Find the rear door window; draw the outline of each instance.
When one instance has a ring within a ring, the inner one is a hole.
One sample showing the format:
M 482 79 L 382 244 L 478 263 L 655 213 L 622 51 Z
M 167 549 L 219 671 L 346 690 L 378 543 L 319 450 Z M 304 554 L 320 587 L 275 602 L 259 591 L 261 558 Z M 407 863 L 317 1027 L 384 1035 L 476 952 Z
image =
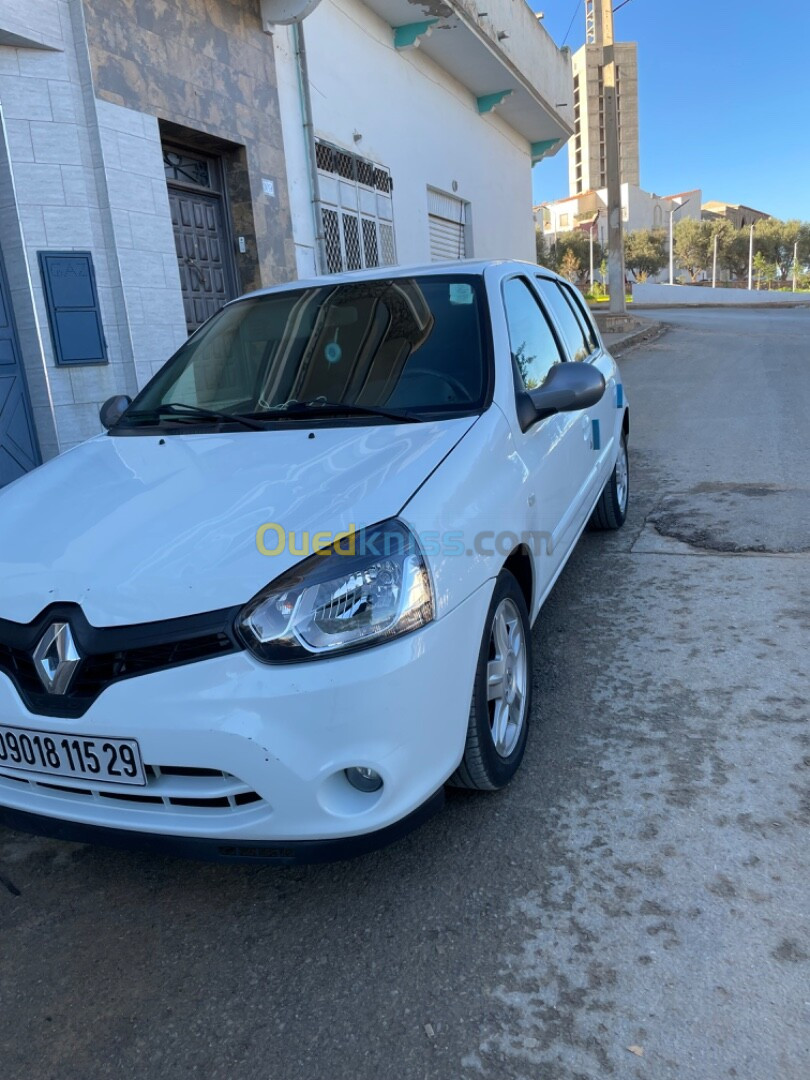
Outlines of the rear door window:
M 574 288 L 563 283 L 559 283 L 562 292 L 571 305 L 580 322 L 590 354 L 599 348 L 599 341 L 591 315 L 586 306 L 580 293 Z
M 569 360 L 578 361 L 585 360 L 592 350 L 587 343 L 583 329 L 569 302 L 564 296 L 558 284 L 554 280 L 536 277 L 536 284 L 539 291 L 559 329 Z

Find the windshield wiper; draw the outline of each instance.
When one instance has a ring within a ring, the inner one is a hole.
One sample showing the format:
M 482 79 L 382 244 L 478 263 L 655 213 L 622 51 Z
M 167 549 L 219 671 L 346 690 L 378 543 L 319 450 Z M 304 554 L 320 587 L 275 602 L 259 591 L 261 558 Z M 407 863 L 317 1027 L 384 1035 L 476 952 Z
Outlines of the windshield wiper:
M 127 411 L 121 419 L 126 419 L 142 420 L 159 419 L 165 416 L 179 420 L 210 420 L 220 422 L 237 423 L 254 430 L 267 431 L 267 424 L 247 414 L 237 413 L 229 413 L 207 409 L 184 403 L 164 403 L 153 409 Z
M 278 417 L 289 417 L 294 418 L 316 416 L 373 416 L 392 420 L 399 423 L 424 422 L 423 418 L 417 415 L 370 406 L 364 406 L 351 403 L 333 402 L 319 398 L 308 402 L 303 402 L 294 400 L 271 408 L 268 412 L 272 414 L 274 419 Z

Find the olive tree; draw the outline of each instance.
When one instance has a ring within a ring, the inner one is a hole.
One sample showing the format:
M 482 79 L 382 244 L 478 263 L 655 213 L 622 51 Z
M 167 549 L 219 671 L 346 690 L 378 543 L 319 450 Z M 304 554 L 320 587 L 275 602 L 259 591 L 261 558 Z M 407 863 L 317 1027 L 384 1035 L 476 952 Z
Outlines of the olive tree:
M 661 271 L 668 262 L 667 234 L 662 229 L 643 229 L 630 232 L 625 235 L 625 263 L 637 282 L 642 282 Z
M 696 281 L 701 271 L 706 271 L 711 264 L 713 241 L 712 222 L 685 218 L 678 222 L 674 227 L 675 257 L 679 266 L 686 270 L 692 282 Z
M 565 273 L 563 266 L 570 273 L 576 260 L 578 268 L 577 275 L 573 280 L 580 280 L 587 274 L 590 263 L 590 237 L 588 232 L 579 229 L 557 234 L 556 243 L 552 248 L 552 256 L 549 266 L 561 273 Z M 595 238 L 593 246 L 594 267 L 598 266 L 603 256 L 602 247 Z
M 810 224 L 795 220 L 784 221 L 774 218 L 759 220 L 754 227 L 755 252 L 761 253 L 765 261 L 773 266 L 778 277 L 783 280 L 789 278 L 792 273 L 795 249 L 798 242 L 800 266 L 810 258 Z

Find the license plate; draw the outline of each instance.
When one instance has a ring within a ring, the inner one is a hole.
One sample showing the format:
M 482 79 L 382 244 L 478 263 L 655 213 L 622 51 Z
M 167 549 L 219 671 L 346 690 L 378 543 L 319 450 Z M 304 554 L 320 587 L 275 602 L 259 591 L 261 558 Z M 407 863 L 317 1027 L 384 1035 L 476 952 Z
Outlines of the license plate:
M 0 725 L 0 769 L 100 781 L 106 784 L 145 785 L 146 781 L 138 743 L 134 740 L 38 731 Z

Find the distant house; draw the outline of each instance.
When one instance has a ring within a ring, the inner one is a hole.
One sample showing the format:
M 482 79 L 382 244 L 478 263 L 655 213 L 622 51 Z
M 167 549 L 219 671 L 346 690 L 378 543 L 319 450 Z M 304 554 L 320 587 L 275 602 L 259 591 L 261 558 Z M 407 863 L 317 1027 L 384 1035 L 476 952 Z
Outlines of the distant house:
M 761 220 L 767 219 L 770 215 L 764 212 L 739 204 L 731 204 L 719 201 L 709 201 L 702 204 L 702 215 L 704 220 L 723 219 L 731 221 L 734 226 L 739 229 L 745 228 Z
M 557 235 L 576 228 L 589 233 L 593 229 L 594 240 L 605 246 L 607 242 L 607 188 L 602 188 L 566 198 L 541 204 L 535 208 L 535 220 L 538 227 L 542 227 L 547 242 L 553 243 Z M 686 218 L 701 220 L 701 191 L 697 189 L 675 195 L 661 196 L 647 192 L 635 185 L 624 183 L 621 187 L 622 217 L 625 232 L 641 229 L 668 228 L 670 210 L 676 211 L 676 221 Z

